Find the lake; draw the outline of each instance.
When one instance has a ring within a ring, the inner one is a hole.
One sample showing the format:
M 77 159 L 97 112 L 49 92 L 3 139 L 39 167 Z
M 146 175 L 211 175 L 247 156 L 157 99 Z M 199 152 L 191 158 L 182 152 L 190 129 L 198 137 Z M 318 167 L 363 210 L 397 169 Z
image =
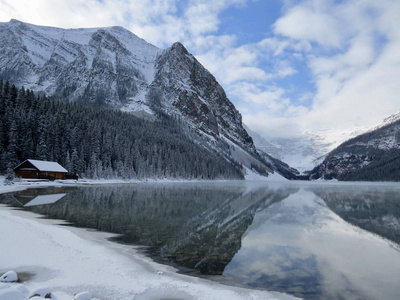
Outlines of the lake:
M 105 186 L 36 188 L 0 196 L 0 202 L 41 214 L 49 218 L 68 220 L 73 226 L 90 228 L 120 234 L 116 241 L 143 246 L 142 252 L 161 263 L 172 265 L 183 273 L 207 278 L 232 285 L 283 292 L 308 299 L 398 299 L 400 294 L 400 184 L 328 184 L 294 183 L 286 184 L 237 181 L 231 182 L 187 183 L 151 183 Z

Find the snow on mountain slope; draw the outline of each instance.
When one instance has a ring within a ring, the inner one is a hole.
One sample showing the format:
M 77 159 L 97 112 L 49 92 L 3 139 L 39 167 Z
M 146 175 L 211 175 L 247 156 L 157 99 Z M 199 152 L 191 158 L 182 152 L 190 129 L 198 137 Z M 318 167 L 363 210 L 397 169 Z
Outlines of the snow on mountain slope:
M 368 131 L 368 132 L 372 132 L 373 131 L 391 124 L 397 122 L 399 119 L 400 121 L 400 110 L 392 115 L 386 118 L 378 125 L 374 127 L 369 130 Z
M 328 154 L 324 160 L 312 173 L 313 178 L 318 178 L 322 177 L 326 179 L 337 178 L 343 180 L 400 181 L 400 116 L 398 113 L 387 118 L 378 126 L 343 143 Z
M 325 141 L 316 135 L 313 136 L 305 134 L 301 136 L 287 138 L 265 137 L 245 126 L 246 130 L 250 134 L 257 149 L 262 151 L 277 159 L 302 172 L 313 169 L 319 162 L 321 162 L 325 154 L 329 152 L 328 148 L 330 147 L 330 143 Z
M 129 107 L 130 103 L 136 103 L 144 100 L 145 91 L 154 78 L 154 66 L 155 58 L 163 51 L 149 44 L 124 28 L 120 27 L 77 29 L 64 29 L 32 25 L 15 20 L 8 23 L 0 23 L 0 38 L 3 42 L 0 46 L 0 50 L 5 54 L 0 57 L 0 76 L 18 84 L 36 91 L 42 91 L 51 96 L 61 96 L 66 97 L 71 101 L 78 100 L 91 103 L 110 105 L 114 107 Z
M 301 172 L 309 170 L 315 167 L 321 160 L 328 151 L 329 153 L 330 144 L 322 139 L 316 135 L 309 135 L 305 134 L 301 136 L 292 137 L 288 138 L 271 138 L 271 142 L 279 146 L 281 152 L 282 160 L 291 166 L 297 169 Z

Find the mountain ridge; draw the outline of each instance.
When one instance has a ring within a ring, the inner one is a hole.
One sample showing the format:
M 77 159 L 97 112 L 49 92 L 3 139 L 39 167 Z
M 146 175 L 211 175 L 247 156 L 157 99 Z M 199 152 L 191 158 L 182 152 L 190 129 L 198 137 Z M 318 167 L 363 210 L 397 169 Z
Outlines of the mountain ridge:
M 319 178 L 330 179 L 336 178 L 340 180 L 348 181 L 352 180 L 359 181 L 400 181 L 400 117 L 399 113 L 395 113 L 384 120 L 381 124 L 366 132 L 346 141 L 330 152 L 322 163 L 315 168 L 310 173 L 310 178 L 315 179 Z
M 86 97 L 88 102 L 101 101 L 117 106 L 121 106 L 127 102 L 129 97 L 135 96 L 152 81 L 154 71 L 152 63 L 162 50 L 146 42 L 122 27 L 116 27 L 81 29 L 63 29 L 52 27 L 46 27 L 29 24 L 14 20 L 8 23 L 0 23 L 1 38 L 7 42 L 0 46 L 5 54 L 0 60 L 0 68 L 3 74 L 9 71 L 8 79 L 35 91 L 43 91 L 49 96 L 65 96 L 71 101 L 80 100 L 80 97 Z M 104 95 L 89 92 L 99 81 L 111 89 L 112 93 Z M 136 85 L 123 86 L 127 78 L 131 77 Z M 10 53 L 15 56 L 10 59 Z

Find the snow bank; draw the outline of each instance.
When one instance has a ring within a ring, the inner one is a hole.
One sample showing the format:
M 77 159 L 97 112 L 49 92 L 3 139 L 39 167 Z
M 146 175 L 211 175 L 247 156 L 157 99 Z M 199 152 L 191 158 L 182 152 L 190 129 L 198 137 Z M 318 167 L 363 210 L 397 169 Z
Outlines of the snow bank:
M 29 290 L 23 285 L 19 284 L 15 284 L 11 285 L 11 284 L 0 283 L 0 300 L 23 300 L 28 299 L 29 294 Z
M 157 264 L 148 258 L 137 253 L 133 247 L 110 242 L 104 238 L 112 235 L 99 232 L 90 232 L 84 229 L 57 226 L 61 221 L 41 219 L 36 219 L 34 214 L 24 211 L 15 211 L 0 204 L 0 238 L 2 242 L 0 258 L 1 271 L 12 270 L 34 274 L 32 278 L 22 285 L 31 291 L 45 286 L 60 300 L 77 298 L 79 292 L 88 291 L 94 298 L 103 299 L 158 299 L 162 298 L 197 299 L 292 299 L 292 297 L 283 294 L 226 286 L 213 282 L 204 279 L 177 274 L 172 267 Z M 1 291 L 15 297 L 19 297 L 28 293 L 18 290 L 18 284 L 8 283 Z M 20 299 L 24 298 L 0 298 L 1 300 Z M 89 297 L 85 294 L 78 297 Z
M 246 172 L 245 176 L 245 180 L 254 181 L 260 181 L 279 182 L 288 182 L 290 181 L 279 174 L 275 171 L 274 173 L 270 173 L 269 172 L 268 177 L 260 175 L 260 174 L 244 166 L 244 168 Z
M 18 281 L 18 277 L 16 272 L 13 270 L 11 270 L 7 272 L 0 277 L 0 282 L 16 282 Z

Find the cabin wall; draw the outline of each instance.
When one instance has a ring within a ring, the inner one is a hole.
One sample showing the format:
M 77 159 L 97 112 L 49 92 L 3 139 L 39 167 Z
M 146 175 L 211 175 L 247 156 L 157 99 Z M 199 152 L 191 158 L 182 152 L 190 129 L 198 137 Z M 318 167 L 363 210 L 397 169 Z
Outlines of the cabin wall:
M 57 172 L 48 172 L 40 171 L 34 170 L 36 171 L 30 170 L 15 170 L 15 174 L 16 176 L 21 178 L 36 179 L 47 179 L 51 180 L 60 179 L 66 179 L 67 173 Z
M 36 170 L 14 170 L 16 177 L 25 178 L 38 178 L 39 172 Z
M 48 172 L 50 176 L 54 177 L 56 179 L 66 179 L 66 177 L 67 173 L 55 172 Z

